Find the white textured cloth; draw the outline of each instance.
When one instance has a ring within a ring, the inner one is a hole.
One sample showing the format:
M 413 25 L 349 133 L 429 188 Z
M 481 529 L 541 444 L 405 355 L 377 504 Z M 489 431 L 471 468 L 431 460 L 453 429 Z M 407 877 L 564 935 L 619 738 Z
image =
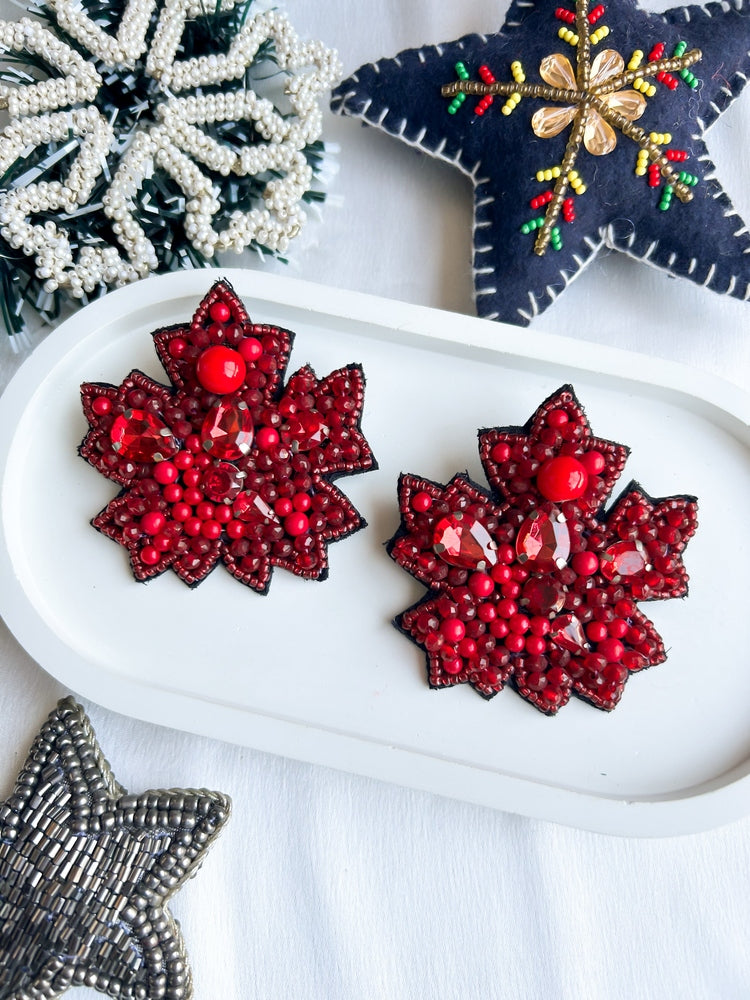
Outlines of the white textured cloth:
M 620 839 L 534 821 L 129 720 L 82 699 L 117 779 L 133 793 L 156 787 L 203 785 L 233 797 L 233 816 L 197 878 L 177 895 L 171 907 L 183 926 L 194 974 L 196 998 L 299 1000 L 495 1000 L 640 1000 L 644 998 L 728 1000 L 750 996 L 750 891 L 750 818 L 700 835 L 654 840 Z M 340 144 L 339 169 L 321 226 L 313 224 L 287 273 L 323 283 L 471 314 L 471 194 L 468 180 L 378 132 L 328 115 L 326 138 Z M 750 358 L 750 306 L 678 282 L 612 254 L 596 260 L 535 327 L 677 360 L 744 386 Z M 503 1 L 389 0 L 369 5 L 357 0 L 286 0 L 285 7 L 299 32 L 338 47 L 346 71 L 410 45 L 450 39 L 472 30 L 491 30 L 503 21 Z M 36 731 L 64 689 L 29 658 L 0 622 L 0 800 L 8 794 Z M 749 220 L 750 93 L 746 93 L 707 135 L 711 153 L 740 213 Z M 0 336 L 2 385 L 15 365 Z M 96 993 L 80 988 L 81 1000 Z

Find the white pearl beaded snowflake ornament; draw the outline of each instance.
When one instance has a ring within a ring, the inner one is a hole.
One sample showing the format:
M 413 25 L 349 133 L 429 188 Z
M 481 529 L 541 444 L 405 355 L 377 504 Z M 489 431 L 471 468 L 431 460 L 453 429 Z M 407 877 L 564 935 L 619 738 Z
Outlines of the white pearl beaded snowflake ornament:
M 305 223 L 302 201 L 309 196 L 321 154 L 322 102 L 341 74 L 337 54 L 319 42 L 301 42 L 287 18 L 277 10 L 256 10 L 251 0 L 224 0 L 209 14 L 197 0 L 129 0 L 119 17 L 98 0 L 36 0 L 50 27 L 26 17 L 17 22 L 0 21 L 0 64 L 4 50 L 9 68 L 0 69 L 0 107 L 7 107 L 11 121 L 0 134 L 0 235 L 12 249 L 35 261 L 30 285 L 49 296 L 60 293 L 82 300 L 99 288 L 125 285 L 152 272 L 205 261 L 218 253 L 251 247 L 281 255 Z M 184 245 L 179 250 L 153 226 L 165 217 L 157 198 L 167 200 Z M 257 91 L 262 77 L 276 76 L 271 85 L 278 92 L 279 69 L 283 74 L 283 110 Z M 22 57 L 64 76 L 39 81 L 16 68 Z M 260 63 L 270 61 L 275 72 L 256 72 Z M 9 264 L 5 284 L 17 279 Z M 73 158 L 66 176 L 61 169 Z M 202 37 L 194 28 L 204 22 Z

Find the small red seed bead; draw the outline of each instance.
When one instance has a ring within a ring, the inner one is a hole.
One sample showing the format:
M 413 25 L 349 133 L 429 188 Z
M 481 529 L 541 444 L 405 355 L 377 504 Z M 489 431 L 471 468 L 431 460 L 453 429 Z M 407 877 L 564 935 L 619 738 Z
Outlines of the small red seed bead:
M 293 509 L 299 512 L 305 512 L 311 508 L 311 499 L 308 493 L 296 493 L 292 499 Z
M 275 428 L 269 427 L 262 427 L 255 433 L 255 440 L 260 451 L 269 451 L 276 447 L 280 441 L 280 437 L 278 432 Z
M 214 512 L 214 505 L 207 501 L 200 501 L 196 507 L 196 516 L 200 518 L 203 522 L 213 518 Z
M 542 655 L 546 648 L 546 642 L 544 638 L 532 634 L 526 637 L 525 642 L 525 649 L 530 655 L 537 656 Z
M 194 537 L 200 534 L 203 522 L 198 517 L 190 516 L 184 522 L 183 529 L 186 534 L 192 537 Z
M 463 661 L 458 657 L 452 657 L 442 661 L 442 667 L 445 672 L 451 675 L 455 675 L 461 672 L 463 668 Z
M 550 620 L 542 616 L 534 616 L 530 618 L 530 630 L 534 635 L 542 637 L 548 634 L 551 630 Z
M 575 553 L 571 561 L 571 565 L 576 574 L 586 577 L 595 574 L 599 567 L 599 561 L 598 557 L 595 553 L 588 551 Z
M 140 560 L 147 565 L 155 565 L 161 557 L 161 554 L 155 546 L 151 545 L 145 545 L 140 552 Z
M 241 340 L 237 347 L 240 354 L 246 362 L 255 362 L 261 357 L 263 350 L 261 342 L 253 337 L 246 337 Z
M 521 635 L 528 631 L 530 626 L 530 620 L 525 614 L 518 612 L 511 615 L 508 622 L 511 632 Z
M 508 622 L 501 618 L 495 618 L 489 625 L 489 630 L 492 636 L 496 638 L 503 638 L 509 634 L 509 628 L 507 623 Z
M 164 487 L 162 494 L 166 502 L 174 504 L 181 500 L 183 495 L 183 488 L 175 482 Z
M 179 471 L 174 463 L 169 461 L 163 461 L 157 463 L 154 467 L 153 476 L 159 484 L 164 485 L 170 484 L 175 482 L 179 476 Z
M 553 409 L 547 414 L 546 421 L 549 426 L 555 428 L 559 428 L 569 422 L 569 417 L 567 412 L 562 409 Z
M 490 452 L 490 457 L 494 463 L 501 463 L 507 461 L 510 456 L 511 451 L 510 446 L 507 442 L 497 442 L 492 448 Z
M 243 522 L 238 520 L 230 520 L 226 525 L 226 532 L 229 537 L 234 540 L 241 538 L 244 534 L 245 526 Z
M 289 516 L 294 510 L 291 498 L 283 497 L 277 500 L 274 504 L 274 511 L 276 515 L 283 518 Z
M 506 649 L 513 653 L 521 652 L 525 645 L 525 638 L 520 634 L 511 632 L 506 636 L 504 641 Z
M 596 450 L 591 450 L 580 455 L 579 460 L 589 475 L 598 475 L 606 468 L 606 460 L 603 454 Z
M 194 459 L 193 455 L 186 451 L 180 451 L 174 457 L 173 462 L 178 469 L 183 471 L 189 468 L 193 465 Z
M 457 650 L 460 656 L 466 658 L 470 658 L 476 655 L 477 649 L 477 644 L 471 637 L 466 637 L 458 643 Z
M 223 503 L 216 506 L 214 514 L 214 519 L 225 526 L 232 518 L 232 511 L 229 505 Z
M 607 638 L 608 634 L 607 626 L 603 623 L 598 621 L 592 621 L 587 624 L 585 629 L 587 637 L 593 642 L 597 643 L 601 642 Z
M 186 488 L 183 492 L 183 497 L 184 501 L 192 506 L 199 504 L 203 499 L 203 494 L 198 490 L 194 488 Z
M 498 562 L 504 564 L 511 564 L 515 557 L 515 552 L 513 547 L 508 544 L 502 544 L 498 546 L 497 553 Z
M 515 601 L 509 598 L 505 598 L 497 603 L 497 613 L 503 618 L 508 619 L 517 612 L 518 607 Z
M 622 639 L 627 633 L 629 627 L 626 621 L 621 618 L 616 618 L 607 625 L 607 631 L 610 637 L 617 639 Z
M 152 542 L 153 546 L 160 552 L 167 552 L 172 546 L 172 539 L 167 535 L 163 533 L 160 533 L 153 537 Z
M 477 610 L 477 617 L 483 622 L 487 623 L 493 621 L 496 617 L 497 613 L 494 605 L 490 603 L 482 603 Z
M 491 576 L 494 581 L 501 584 L 507 584 L 512 578 L 512 572 L 511 567 L 505 564 L 494 565 L 491 571 Z
M 494 591 L 494 582 L 491 576 L 485 573 L 478 572 L 472 574 L 469 579 L 468 584 L 469 590 L 477 597 L 482 598 L 486 598 Z
M 201 479 L 201 474 L 199 470 L 194 468 L 190 468 L 184 472 L 182 479 L 184 486 L 193 488 L 197 486 Z
M 606 657 L 608 662 L 618 662 L 622 659 L 625 649 L 622 642 L 614 638 L 608 638 L 603 641 L 598 643 L 597 650 L 602 656 Z
M 93 399 L 91 406 L 92 410 L 96 415 L 101 416 L 108 414 L 111 410 L 112 406 L 111 401 L 107 396 L 100 396 Z
M 309 529 L 309 523 L 308 518 L 303 512 L 295 512 L 288 515 L 284 521 L 284 527 L 287 533 L 293 537 L 297 537 L 306 533 Z
M 155 535 L 162 531 L 166 523 L 166 518 L 160 511 L 150 511 L 143 515 L 140 521 L 140 527 L 147 535 Z
M 614 606 L 614 610 L 617 615 L 622 618 L 631 618 L 635 611 L 635 605 L 632 601 L 625 599 L 616 602 Z
M 411 505 L 412 509 L 419 513 L 425 512 L 431 508 L 433 501 L 432 497 L 428 493 L 421 491 L 412 496 L 411 501 Z
M 209 315 L 211 319 L 218 323 L 224 323 L 228 321 L 231 315 L 231 312 L 228 306 L 224 302 L 218 301 L 213 303 L 209 309 Z
M 181 337 L 175 337 L 169 342 L 167 350 L 169 354 L 173 359 L 178 360 L 183 356 L 187 347 L 187 341 Z
M 192 516 L 192 507 L 186 503 L 176 503 L 172 509 L 172 517 L 177 521 L 183 522 Z
M 201 535 L 210 540 L 214 540 L 220 537 L 222 530 L 221 524 L 215 520 L 207 520 L 202 523 L 201 530 Z
M 202 445 L 200 437 L 196 434 L 190 434 L 185 441 L 185 445 L 189 452 L 191 452 L 194 456 L 199 454 L 202 449 Z
M 450 618 L 442 621 L 440 627 L 440 631 L 446 640 L 452 643 L 456 643 L 462 640 L 465 636 L 465 625 L 459 618 Z

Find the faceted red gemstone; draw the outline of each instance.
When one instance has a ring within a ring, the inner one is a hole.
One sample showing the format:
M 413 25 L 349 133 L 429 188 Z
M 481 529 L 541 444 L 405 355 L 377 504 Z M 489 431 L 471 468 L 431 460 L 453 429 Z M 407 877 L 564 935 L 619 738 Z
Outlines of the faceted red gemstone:
M 633 576 L 638 575 L 646 568 L 648 561 L 646 551 L 639 540 L 624 540 L 616 543 L 609 547 L 602 555 L 600 559 L 600 568 L 603 575 L 607 580 L 612 580 L 616 577 Z
M 560 455 L 546 461 L 539 470 L 536 481 L 537 486 L 542 495 L 551 501 L 562 502 L 577 499 L 585 493 L 588 483 L 588 474 L 583 464 L 572 456 Z
M 223 345 L 214 345 L 203 351 L 198 358 L 196 369 L 196 375 L 201 386 L 210 392 L 223 395 L 234 392 L 242 385 L 246 374 L 246 364 L 244 359 L 238 351 Z
M 564 604 L 566 591 L 563 584 L 549 576 L 530 578 L 523 587 L 521 603 L 525 609 L 533 615 L 547 615 L 559 611 Z
M 307 411 L 302 411 L 289 420 L 286 436 L 292 446 L 296 446 L 298 451 L 307 451 L 321 444 L 328 434 L 329 430 L 320 414 Z
M 201 481 L 201 488 L 207 499 L 216 503 L 222 502 L 228 503 L 234 500 L 242 490 L 245 474 L 233 464 L 228 462 L 220 462 L 205 471 Z
M 163 461 L 173 456 L 180 449 L 171 431 L 158 417 L 141 409 L 129 409 L 116 418 L 110 430 L 110 435 L 113 449 L 122 457 L 130 461 L 141 462 L 156 462 Z
M 235 517 L 241 521 L 266 524 L 270 522 L 279 520 L 274 511 L 255 491 L 246 491 L 240 493 L 234 501 L 232 509 Z
M 553 622 L 549 635 L 549 639 L 560 647 L 574 654 L 580 654 L 587 651 L 588 647 L 583 628 L 579 620 L 573 615 L 558 616 Z
M 434 527 L 433 546 L 435 552 L 446 562 L 454 566 L 467 569 L 482 569 L 497 562 L 496 546 L 489 533 L 482 523 L 469 515 L 458 512 L 440 519 Z
M 548 513 L 541 510 L 534 510 L 522 524 L 516 538 L 516 554 L 519 562 L 532 564 L 527 567 L 533 571 L 548 571 L 556 567 L 561 568 L 565 565 L 570 554 L 570 534 L 565 518 L 554 506 Z
M 244 402 L 220 401 L 211 408 L 204 421 L 201 431 L 202 446 L 211 456 L 223 459 L 235 459 L 249 453 L 252 444 L 254 431 L 250 411 Z

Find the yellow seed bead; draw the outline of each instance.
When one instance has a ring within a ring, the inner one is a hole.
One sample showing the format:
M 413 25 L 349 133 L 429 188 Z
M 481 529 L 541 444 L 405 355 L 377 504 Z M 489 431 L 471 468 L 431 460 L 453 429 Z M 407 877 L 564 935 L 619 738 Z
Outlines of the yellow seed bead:
M 583 195 L 586 191 L 586 186 L 585 184 L 581 184 L 576 190 L 576 194 L 579 195 Z
M 501 112 L 504 116 L 508 116 L 513 112 L 513 108 L 509 106 L 507 102 L 501 107 Z
M 538 171 L 536 175 L 536 180 L 540 182 L 544 182 L 544 172 L 542 171 Z
M 672 134 L 670 133 L 664 133 L 663 136 L 663 140 L 664 144 L 668 144 L 672 142 Z
M 590 38 L 591 43 L 595 45 L 610 34 L 610 29 L 606 26 L 602 26 L 591 33 Z
M 656 85 L 648 85 L 644 92 L 647 97 L 653 97 L 656 92 Z
M 635 169 L 635 176 L 645 176 L 647 173 L 647 168 L 638 164 Z
M 558 32 L 558 37 L 562 40 L 567 42 L 574 47 L 578 44 L 579 39 L 578 35 L 568 28 L 564 27 L 561 27 Z
M 628 70 L 636 70 L 640 66 L 644 56 L 643 50 L 635 50 L 632 55 L 630 60 L 628 64 Z
M 556 166 L 552 168 L 552 177 L 556 179 L 557 178 L 559 178 L 561 171 L 559 166 Z
M 525 82 L 525 75 L 521 62 L 517 60 L 511 64 L 511 71 L 515 81 L 519 83 Z
M 571 170 L 568 174 L 568 178 L 569 182 L 573 183 L 579 176 L 578 172 L 575 170 Z

